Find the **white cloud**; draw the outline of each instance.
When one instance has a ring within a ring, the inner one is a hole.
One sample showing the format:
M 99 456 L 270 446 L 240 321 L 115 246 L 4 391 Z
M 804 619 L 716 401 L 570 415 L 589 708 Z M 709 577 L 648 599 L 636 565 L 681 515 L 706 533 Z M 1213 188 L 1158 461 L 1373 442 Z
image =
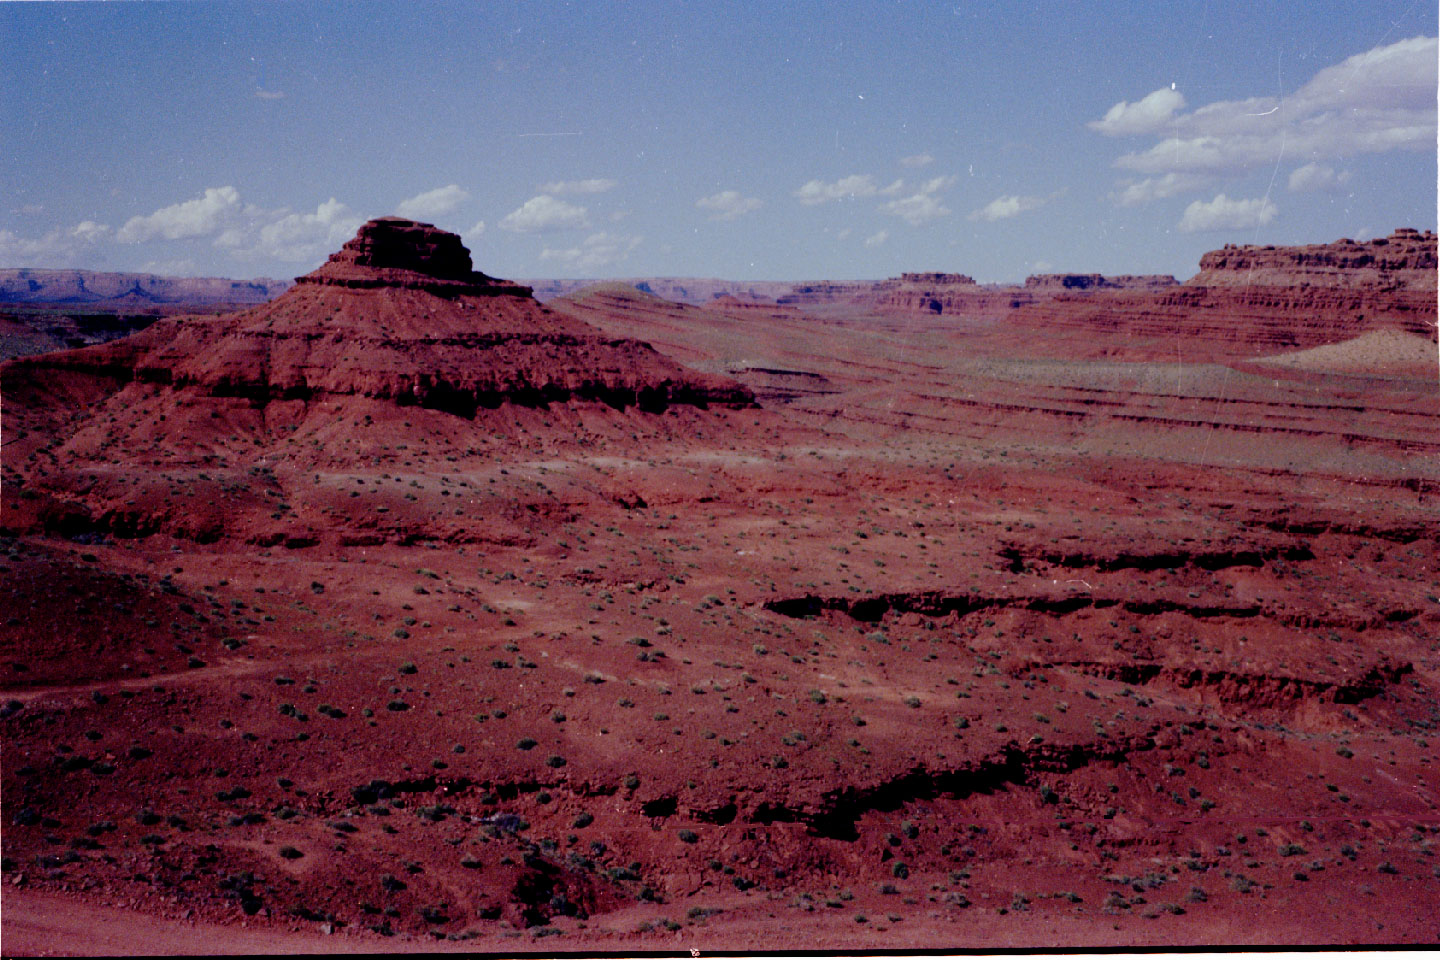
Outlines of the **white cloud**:
M 936 194 L 949 188 L 956 179 L 952 176 L 941 176 L 930 179 L 919 185 L 915 192 L 908 196 L 881 204 L 880 210 L 903 219 L 912 226 L 917 226 L 948 215 L 952 212 L 937 199 Z M 903 184 L 900 180 L 886 190 L 894 192 Z
M 890 235 L 887 230 L 882 229 L 876 233 L 866 238 L 863 244 L 867 247 L 875 247 L 884 244 Z
M 114 233 L 108 225 L 86 220 L 69 229 L 54 228 L 39 237 L 23 237 L 9 230 L 0 230 L 0 266 L 69 266 L 79 263 L 86 252 L 99 242 L 110 237 Z
M 901 165 L 907 168 L 920 168 L 928 165 L 934 162 L 935 158 L 927 152 L 904 157 L 899 161 Z
M 194 276 L 198 274 L 195 262 L 188 258 L 167 260 L 154 260 L 145 262 L 140 268 L 140 272 L 164 276 Z
M 586 208 L 561 201 L 548 194 L 540 194 L 505 216 L 499 224 L 502 229 L 515 232 L 546 232 L 589 227 L 589 221 Z
M 467 231 L 463 234 L 467 238 L 477 238 L 483 235 L 486 229 L 486 221 L 480 220 Z
M 1119 206 L 1134 206 L 1184 193 L 1203 189 L 1212 185 L 1214 178 L 1204 175 L 1171 172 L 1159 177 L 1147 178 L 1134 182 L 1127 182 L 1119 192 L 1110 196 Z
M 300 214 L 275 211 L 279 216 L 262 225 L 255 231 L 246 231 L 236 250 L 241 257 L 301 262 L 317 260 L 335 250 L 352 237 L 364 221 L 363 217 L 333 197 L 318 205 L 315 212 Z
M 727 190 L 696 200 L 696 206 L 712 212 L 711 220 L 732 221 L 747 213 L 760 208 L 764 204 L 758 198 L 744 197 L 739 191 Z
M 1170 87 L 1156 90 L 1134 103 L 1120 102 L 1111 107 L 1101 120 L 1088 122 L 1087 127 L 1109 136 L 1124 136 L 1157 132 L 1165 127 L 1172 119 L 1177 111 L 1185 107 L 1185 100 L 1182 94 Z
M 277 100 L 284 99 L 286 95 L 283 91 L 273 90 L 269 90 L 261 88 L 256 88 L 254 95 L 257 99 L 268 100 Z
M 1150 175 L 1179 172 L 1239 175 L 1251 168 L 1274 165 L 1283 152 L 1314 162 L 1398 150 L 1434 150 L 1436 139 L 1437 38 L 1415 37 L 1360 53 L 1318 72 L 1291 96 L 1260 96 L 1208 104 L 1188 113 L 1176 114 L 1164 124 L 1168 136 L 1147 150 L 1122 155 L 1115 163 L 1119 167 Z
M 1221 192 L 1211 202 L 1194 201 L 1186 209 L 1178 225 L 1179 231 L 1188 233 L 1248 229 L 1267 224 L 1277 215 L 1278 209 L 1267 198 L 1241 199 L 1231 199 Z
M 886 187 L 877 191 L 880 196 L 895 196 L 899 194 L 904 190 L 905 182 L 903 179 L 897 179 Z
M 130 245 L 163 241 L 191 241 L 209 237 L 214 245 L 243 260 L 317 261 L 340 246 L 353 235 L 365 218 L 333 197 L 317 206 L 313 212 L 294 213 L 287 207 L 269 209 L 243 202 L 237 190 L 230 186 L 206 189 L 200 196 L 162 208 L 148 215 L 132 217 L 118 230 L 88 219 L 67 230 L 56 229 L 37 239 L 20 238 L 12 233 L 0 233 L 0 259 L 70 265 L 86 259 L 85 251 L 112 242 Z M 187 262 L 172 257 L 151 261 L 161 266 Z M 194 272 L 172 269 L 163 272 Z
M 1338 172 L 1329 166 L 1315 163 L 1309 163 L 1292 171 L 1288 179 L 1288 189 L 1292 192 L 1316 192 L 1334 189 L 1351 179 L 1349 171 Z
M 172 240 L 205 236 L 218 232 L 241 212 L 240 196 L 233 186 L 206 189 L 200 197 L 162 208 L 147 216 L 136 216 L 127 221 L 115 235 L 121 243 L 136 243 L 160 238 Z
M 873 196 L 879 191 L 872 175 L 853 174 L 832 183 L 826 183 L 818 179 L 810 180 L 792 194 L 804 205 L 816 205 L 835 200 L 859 198 Z
M 580 271 L 592 270 L 622 262 L 640 243 L 642 238 L 638 236 L 628 236 L 599 232 L 589 236 L 578 246 L 562 249 L 543 248 L 539 259 L 554 261 Z
M 37 238 L 22 237 L 9 230 L 0 229 L 0 266 L 39 266 L 70 265 L 79 250 L 74 238 L 56 228 Z
M 409 198 L 397 205 L 396 212 L 399 216 L 412 219 L 425 220 L 436 218 L 450 212 L 470 198 L 470 194 L 455 183 L 434 189 Z
M 555 181 L 539 185 L 537 189 L 541 194 L 595 194 L 609 191 L 618 185 L 617 180 L 601 178 L 593 178 L 584 180 L 566 181 Z
M 1039 208 L 1047 202 L 1046 198 L 1029 196 L 1007 195 L 996 198 L 985 206 L 970 213 L 967 218 L 973 221 L 983 220 L 989 222 L 1012 218 L 1023 212 Z
M 86 220 L 75 226 L 70 232 L 70 236 L 87 243 L 95 243 L 109 236 L 112 229 L 107 225 L 98 223 L 94 221 Z

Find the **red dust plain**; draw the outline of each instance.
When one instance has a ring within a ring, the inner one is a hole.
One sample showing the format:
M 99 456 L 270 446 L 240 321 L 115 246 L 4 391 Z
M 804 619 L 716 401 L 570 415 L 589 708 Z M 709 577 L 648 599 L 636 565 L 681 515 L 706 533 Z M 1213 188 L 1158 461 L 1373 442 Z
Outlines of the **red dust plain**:
M 1434 234 L 1403 230 L 1377 241 L 1214 251 L 1193 280 L 1056 276 L 1002 289 L 939 273 L 681 304 L 612 284 L 537 303 L 525 288 L 476 273 L 458 238 L 422 224 L 385 217 L 277 299 L 236 314 L 165 319 L 110 344 L 20 358 L 0 367 L 4 407 L 0 642 L 5 952 L 851 950 L 1418 943 L 1439 939 L 1440 448 Z

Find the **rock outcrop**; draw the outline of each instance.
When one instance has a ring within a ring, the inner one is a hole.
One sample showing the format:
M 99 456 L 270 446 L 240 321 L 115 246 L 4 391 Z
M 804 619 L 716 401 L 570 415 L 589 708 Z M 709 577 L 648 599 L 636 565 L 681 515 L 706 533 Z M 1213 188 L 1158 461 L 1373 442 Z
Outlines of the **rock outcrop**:
M 1201 256 L 1200 271 L 1186 283 L 1190 286 L 1210 287 L 1225 286 L 1305 286 L 1411 288 L 1436 290 L 1437 242 L 1435 233 L 1400 227 L 1388 237 L 1359 242 L 1346 238 L 1327 244 L 1296 246 L 1229 245 Z
M 532 296 L 531 288 L 504 282 L 473 270 L 470 254 L 457 235 L 438 229 L 432 225 L 396 217 L 381 217 L 368 222 L 317 270 L 296 279 L 296 284 L 368 289 L 390 287 L 425 291 L 443 296 Z
M 1102 289 L 1063 293 L 1019 310 L 1013 318 L 1014 329 L 1045 339 L 1058 352 L 1177 359 L 1188 362 L 1210 359 L 1254 357 L 1352 339 L 1373 330 L 1389 329 L 1434 340 L 1436 327 L 1436 238 L 1433 233 L 1401 228 L 1389 237 L 1363 243 L 1345 239 L 1329 244 L 1297 246 L 1228 246 L 1202 256 L 1200 272 L 1183 284 L 1144 289 Z

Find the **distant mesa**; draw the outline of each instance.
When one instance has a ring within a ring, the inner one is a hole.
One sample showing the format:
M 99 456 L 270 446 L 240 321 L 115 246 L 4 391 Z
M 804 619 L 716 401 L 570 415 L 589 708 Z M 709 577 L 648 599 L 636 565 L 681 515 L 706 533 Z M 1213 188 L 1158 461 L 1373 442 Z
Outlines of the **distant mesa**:
M 123 310 L 148 311 L 172 304 L 194 309 L 222 306 L 254 305 L 270 300 L 290 287 L 291 282 L 262 278 L 246 281 L 212 277 L 174 277 L 140 273 L 105 272 L 74 269 L 0 268 L 0 303 L 118 311 Z
M 1328 244 L 1227 246 L 1202 255 L 1199 272 L 1181 284 L 1140 281 L 1116 288 L 1104 283 L 1065 287 L 1068 276 L 1033 278 L 1027 289 L 1050 288 L 1052 297 L 1025 306 L 1008 319 L 1010 328 L 1059 353 L 1072 356 L 1109 355 L 1135 360 L 1183 357 L 1187 361 L 1251 358 L 1352 340 L 1373 331 L 1393 331 L 1434 343 L 1437 314 L 1437 241 L 1435 233 L 1402 227 L 1387 237 L 1361 242 L 1346 238 Z M 1365 355 L 1379 341 L 1362 340 Z
M 1162 288 L 1175 285 L 1179 282 L 1173 275 L 1127 275 L 1107 276 L 1096 273 L 1089 274 L 1062 273 L 1032 275 L 1025 280 L 1026 290 L 1071 291 Z
M 970 286 L 977 286 L 976 281 L 968 275 L 951 273 L 935 272 L 913 272 L 911 273 L 902 273 L 898 282 L 903 285 Z
M 1437 240 L 1433 232 L 1400 227 L 1389 236 L 1360 242 L 1345 237 L 1332 243 L 1297 246 L 1229 245 L 1201 256 L 1200 272 L 1187 283 L 1192 286 L 1276 285 L 1295 286 L 1384 286 L 1434 289 L 1436 284 Z

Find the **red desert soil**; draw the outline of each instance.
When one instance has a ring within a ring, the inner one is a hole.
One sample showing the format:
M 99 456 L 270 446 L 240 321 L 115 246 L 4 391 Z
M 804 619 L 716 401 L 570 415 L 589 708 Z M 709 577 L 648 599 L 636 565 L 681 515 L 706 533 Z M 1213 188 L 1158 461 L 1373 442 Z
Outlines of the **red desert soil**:
M 125 340 L 5 363 L 0 615 L 5 952 L 406 950 L 883 949 L 1434 942 L 1440 935 L 1435 728 L 1440 721 L 1440 388 L 1391 335 L 1435 340 L 1434 235 L 1400 231 L 1383 243 L 1207 254 L 1203 287 L 1144 278 L 1039 283 L 1024 305 L 936 311 L 918 297 L 779 304 L 730 295 L 696 307 L 609 285 L 538 304 L 527 289 L 474 272 L 458 237 L 386 217 L 275 301 L 229 316 L 162 320 Z M 940 282 L 914 274 L 891 292 Z M 1266 285 L 1228 282 L 1243 269 Z

